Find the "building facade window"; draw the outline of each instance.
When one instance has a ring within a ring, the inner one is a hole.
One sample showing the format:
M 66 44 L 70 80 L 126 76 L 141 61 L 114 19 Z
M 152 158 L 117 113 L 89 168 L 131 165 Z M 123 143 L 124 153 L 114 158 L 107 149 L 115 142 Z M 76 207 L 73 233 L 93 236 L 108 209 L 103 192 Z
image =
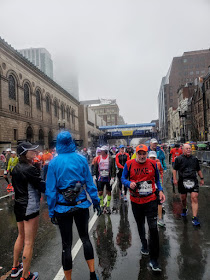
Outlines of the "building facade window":
M 72 123 L 75 124 L 75 112 L 76 111 L 72 110 Z
M 49 96 L 46 96 L 46 110 L 49 114 L 50 110 L 50 100 Z
M 70 121 L 70 110 L 68 106 L 67 109 L 67 121 Z
M 41 94 L 39 90 L 37 90 L 36 93 L 36 105 L 37 109 L 41 110 Z
M 14 129 L 14 139 L 16 142 L 17 138 L 17 129 Z
M 9 82 L 9 98 L 12 99 L 16 100 L 16 85 L 15 78 L 11 75 L 9 75 L 9 80 L 8 78 Z
M 29 105 L 30 105 L 29 94 L 30 96 L 30 90 L 28 84 L 24 84 L 24 104 Z
M 57 117 L 58 117 L 58 104 L 56 100 L 54 102 L 54 116 Z
M 65 119 L 65 114 L 64 105 L 62 103 L 61 108 L 61 118 L 64 119 Z

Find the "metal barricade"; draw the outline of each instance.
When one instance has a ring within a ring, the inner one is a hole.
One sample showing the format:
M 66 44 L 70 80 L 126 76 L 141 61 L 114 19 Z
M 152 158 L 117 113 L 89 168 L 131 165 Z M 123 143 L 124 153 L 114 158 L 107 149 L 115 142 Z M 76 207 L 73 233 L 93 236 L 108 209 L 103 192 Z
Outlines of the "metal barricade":
M 195 151 L 194 150 L 193 155 L 196 156 L 201 163 L 206 162 L 206 163 L 210 163 L 210 151 Z

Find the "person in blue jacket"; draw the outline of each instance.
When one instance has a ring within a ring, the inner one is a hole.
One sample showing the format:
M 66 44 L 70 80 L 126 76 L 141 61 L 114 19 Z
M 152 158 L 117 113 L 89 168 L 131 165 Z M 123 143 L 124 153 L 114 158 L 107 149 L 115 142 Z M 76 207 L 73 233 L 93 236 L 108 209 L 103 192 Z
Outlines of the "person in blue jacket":
M 158 143 L 157 139 L 153 138 L 150 141 L 150 146 L 148 148 L 148 154 L 151 151 L 155 151 L 157 154 L 157 159 L 159 159 L 164 170 L 167 170 L 165 159 L 165 155 L 164 151 L 162 151 L 160 147 L 156 146 L 158 145 Z
M 98 196 L 97 189 L 90 173 L 87 161 L 83 156 L 75 152 L 76 147 L 69 131 L 62 131 L 57 137 L 56 149 L 58 154 L 49 164 L 46 185 L 46 192 L 49 214 L 53 223 L 59 225 L 62 241 L 62 263 L 66 279 L 71 280 L 72 268 L 72 257 L 71 253 L 72 241 L 72 225 L 74 219 L 81 241 L 83 242 L 84 254 L 86 260 L 90 271 L 90 280 L 97 280 L 98 278 L 95 273 L 93 248 L 89 238 L 88 231 L 89 209 L 91 203 L 87 198 L 86 191 L 89 195 L 94 205 L 94 210 L 97 210 L 97 214 L 101 215 L 100 204 L 100 200 Z

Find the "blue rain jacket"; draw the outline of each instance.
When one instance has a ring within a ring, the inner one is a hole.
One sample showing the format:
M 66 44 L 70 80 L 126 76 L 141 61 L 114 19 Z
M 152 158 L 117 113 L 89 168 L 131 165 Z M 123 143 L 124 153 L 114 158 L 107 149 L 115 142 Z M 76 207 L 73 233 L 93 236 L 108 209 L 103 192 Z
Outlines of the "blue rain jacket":
M 157 147 L 156 151 L 157 155 L 158 160 L 159 159 L 164 170 L 167 170 L 167 168 L 165 160 L 165 154 L 161 149 L 160 147 Z M 151 151 L 150 146 L 148 148 L 148 152 L 149 152 Z
M 49 164 L 47 176 L 46 187 L 46 192 L 47 200 L 49 211 L 49 216 L 52 218 L 54 215 L 54 211 L 59 213 L 63 213 L 67 212 L 71 209 L 76 207 L 81 208 L 86 208 L 90 207 L 91 203 L 89 200 L 87 200 L 75 206 L 58 205 L 57 202 L 65 203 L 66 202 L 62 194 L 58 193 L 58 189 L 66 189 L 70 184 L 74 185 L 76 182 L 80 181 L 82 185 L 86 184 L 86 191 L 84 189 L 81 193 L 76 199 L 76 202 L 87 198 L 86 192 L 88 193 L 94 205 L 98 205 L 100 201 L 97 190 L 92 178 L 87 161 L 83 156 L 75 152 L 76 148 L 70 133 L 68 131 L 64 131 L 58 134 L 56 148 L 58 156 L 51 160 Z

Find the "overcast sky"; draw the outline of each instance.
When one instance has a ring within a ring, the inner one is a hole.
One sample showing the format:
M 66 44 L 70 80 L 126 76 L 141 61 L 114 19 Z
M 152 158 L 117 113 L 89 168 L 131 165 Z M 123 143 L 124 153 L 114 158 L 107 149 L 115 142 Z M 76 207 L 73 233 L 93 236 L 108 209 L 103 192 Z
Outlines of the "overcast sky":
M 71 67 L 73 58 L 77 66 L 80 92 L 80 100 L 100 98 L 112 98 L 117 99 L 121 114 L 127 123 L 135 123 L 148 122 L 158 118 L 158 111 L 157 98 L 162 76 L 166 75 L 173 57 L 182 55 L 184 51 L 210 48 L 210 38 L 209 34 L 210 24 L 210 0 L 202 0 L 112 0 L 38 0 L 34 1 L 24 0 L 0 0 L 1 8 L 0 25 L 1 29 L 0 36 L 17 49 L 32 47 L 44 47 L 51 53 L 54 64 L 54 75 L 58 81 L 62 79 L 62 75 L 66 75 Z

